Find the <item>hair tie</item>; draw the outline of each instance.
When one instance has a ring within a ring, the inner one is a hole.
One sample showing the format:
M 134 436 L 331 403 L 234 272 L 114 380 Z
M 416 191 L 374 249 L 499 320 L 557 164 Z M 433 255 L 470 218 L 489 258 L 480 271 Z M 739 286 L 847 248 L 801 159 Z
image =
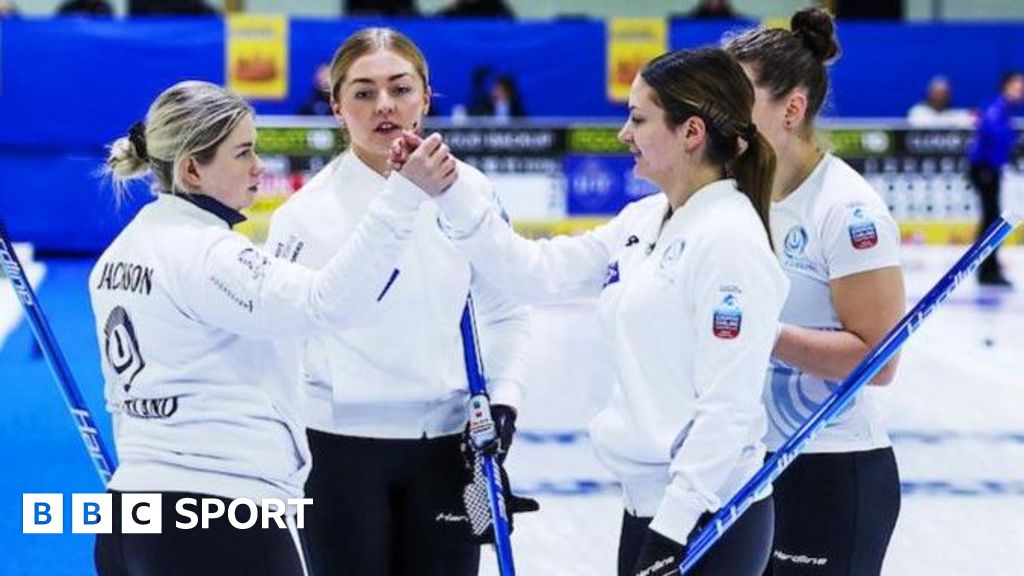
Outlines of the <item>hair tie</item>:
M 145 126 L 143 122 L 137 121 L 129 128 L 128 137 L 138 157 L 144 161 L 148 161 L 149 159 L 146 145 L 145 132 Z
M 756 125 L 754 122 L 750 122 L 742 129 L 742 134 L 743 138 L 749 142 L 751 142 L 756 139 L 757 134 L 758 130 Z

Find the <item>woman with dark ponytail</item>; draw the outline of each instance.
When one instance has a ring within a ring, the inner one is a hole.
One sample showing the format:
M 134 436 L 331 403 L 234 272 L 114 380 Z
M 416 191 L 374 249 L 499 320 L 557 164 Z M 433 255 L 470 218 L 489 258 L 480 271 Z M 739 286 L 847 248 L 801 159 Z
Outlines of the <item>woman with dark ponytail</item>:
M 768 450 L 778 450 L 904 313 L 905 299 L 899 254 L 899 230 L 880 197 L 855 170 L 823 149 L 814 136 L 814 121 L 829 94 L 827 65 L 839 55 L 832 17 L 822 9 L 805 9 L 792 16 L 791 30 L 758 28 L 727 40 L 726 49 L 737 58 L 755 86 L 754 119 L 779 156 L 772 191 L 771 221 L 776 253 L 793 286 L 782 316 L 783 325 L 776 343 L 765 392 L 769 418 Z M 900 507 L 899 476 L 892 447 L 871 394 L 861 393 L 852 405 L 823 430 L 775 484 L 776 526 L 770 574 L 777 576 L 838 576 L 879 574 Z M 886 385 L 894 379 L 895 359 L 874 378 L 873 385 Z
M 789 284 L 771 250 L 767 224 L 775 155 L 750 118 L 755 93 L 739 64 L 721 49 L 700 49 L 669 53 L 650 62 L 632 84 L 629 117 L 618 136 L 636 158 L 635 174 L 656 184 L 663 192 L 632 203 L 606 224 L 582 236 L 530 241 L 515 234 L 489 200 L 488 190 L 454 188 L 437 199 L 452 239 L 470 257 L 475 272 L 520 301 L 537 302 L 593 297 L 617 366 L 613 398 L 590 426 L 591 436 L 601 459 L 622 484 L 624 510 L 618 557 L 619 576 L 676 574 L 691 535 L 761 466 L 766 415 L 762 397 L 764 377 Z M 702 575 L 759 576 L 768 562 L 774 519 L 770 496 L 754 504 L 694 572 Z M 392 152 L 396 166 L 419 142 L 409 134 Z

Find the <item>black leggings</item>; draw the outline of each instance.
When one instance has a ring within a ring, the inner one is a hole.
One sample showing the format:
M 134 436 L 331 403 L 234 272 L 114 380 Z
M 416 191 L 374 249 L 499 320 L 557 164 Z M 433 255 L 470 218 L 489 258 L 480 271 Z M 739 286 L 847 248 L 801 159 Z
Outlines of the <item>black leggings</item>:
M 334 435 L 309 429 L 308 433 L 313 459 L 313 468 L 306 487 L 307 496 L 313 498 L 314 505 L 306 509 L 311 571 L 316 576 L 475 576 L 478 572 L 480 548 L 471 538 L 471 531 L 462 501 L 462 491 L 469 479 L 460 450 L 460 435 L 429 439 L 403 440 L 363 438 Z
M 871 451 L 829 454 L 805 454 L 798 457 L 775 483 L 776 521 L 774 546 L 771 565 L 765 575 L 782 576 L 870 576 L 880 574 L 885 555 L 900 509 L 900 491 L 899 476 L 894 454 L 890 447 Z
M 753 504 L 701 560 L 690 573 L 694 576 L 760 576 L 768 561 L 772 538 L 773 512 L 772 496 Z M 633 569 L 640 554 L 648 526 L 654 518 L 638 517 L 624 511 L 618 556 L 618 576 L 634 576 Z M 687 537 L 690 542 L 714 515 L 707 513 L 702 515 L 695 528 Z
M 999 169 L 980 164 L 970 165 L 969 178 L 980 200 L 982 213 L 977 234 L 978 238 L 1001 214 L 1000 202 L 1001 184 L 1001 173 Z M 1001 268 L 997 258 L 998 246 L 992 253 L 978 268 L 978 274 L 983 278 L 1001 275 Z
M 244 574 L 248 576 L 303 576 L 304 572 L 297 541 L 301 542 L 301 531 L 294 535 L 288 528 L 278 528 L 272 521 L 269 529 L 262 529 L 260 522 L 250 529 L 237 529 L 230 524 L 227 514 L 210 520 L 209 528 L 176 529 L 175 522 L 189 520 L 176 515 L 175 505 L 180 498 L 215 498 L 222 501 L 226 511 L 230 500 L 203 494 L 172 492 L 162 492 L 162 534 L 121 534 L 121 492 L 111 491 L 113 498 L 112 533 L 97 535 L 94 554 L 98 576 L 163 576 Z M 237 509 L 236 519 L 244 523 L 249 517 L 249 508 L 242 506 Z M 192 511 L 201 510 L 196 505 Z

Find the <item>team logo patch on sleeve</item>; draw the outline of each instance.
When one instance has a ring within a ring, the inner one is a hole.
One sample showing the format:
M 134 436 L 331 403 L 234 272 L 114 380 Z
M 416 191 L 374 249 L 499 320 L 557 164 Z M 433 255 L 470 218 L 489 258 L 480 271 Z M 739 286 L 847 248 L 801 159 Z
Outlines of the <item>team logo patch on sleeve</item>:
M 852 246 L 858 250 L 870 249 L 878 244 L 878 236 L 876 227 L 874 221 L 864 213 L 864 208 L 860 206 L 854 208 L 851 214 L 851 222 L 848 228 L 850 238 Z
M 713 316 L 713 333 L 715 337 L 722 339 L 734 339 L 740 335 L 742 324 L 742 310 L 739 304 L 738 296 L 734 293 L 726 293 L 723 298 L 721 303 L 715 310 Z
M 620 281 L 619 266 L 618 261 L 616 261 L 611 263 L 607 266 L 604 281 L 602 287 L 602 289 Z

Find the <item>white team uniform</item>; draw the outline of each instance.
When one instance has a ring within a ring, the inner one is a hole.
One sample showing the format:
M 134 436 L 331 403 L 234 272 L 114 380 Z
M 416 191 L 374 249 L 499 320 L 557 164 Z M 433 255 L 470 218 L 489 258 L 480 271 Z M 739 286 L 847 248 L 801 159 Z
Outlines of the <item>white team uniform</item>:
M 615 356 L 616 382 L 611 400 L 589 428 L 600 459 L 623 484 L 625 508 L 638 517 L 654 517 L 652 528 L 682 543 L 702 513 L 718 509 L 761 465 L 764 455 L 765 412 L 762 397 L 765 374 L 789 284 L 770 248 L 765 230 L 749 201 L 729 179 L 703 187 L 665 221 L 669 203 L 663 193 L 632 203 L 611 221 L 581 236 L 529 241 L 514 234 L 487 203 L 483 191 L 450 190 L 438 199 L 453 238 L 484 276 L 522 300 L 539 301 L 598 295 L 598 314 Z
M 239 214 L 206 196 L 180 197 L 163 193 L 141 211 L 104 252 L 90 275 L 90 292 L 101 350 L 107 405 L 113 416 L 115 442 L 120 463 L 108 487 L 122 491 L 195 492 L 229 498 L 300 498 L 311 463 L 304 427 L 297 409 L 298 339 L 314 330 L 373 320 L 378 312 L 375 299 L 390 274 L 404 241 L 411 235 L 418 207 L 428 196 L 406 179 L 395 175 L 382 199 L 371 207 L 359 233 L 319 272 L 267 256 L 240 234 L 230 231 L 228 220 L 240 219 Z
M 457 251 L 438 226 L 436 204 L 426 202 L 419 208 L 412 237 L 397 260 L 387 288 L 379 294 L 378 313 L 373 323 L 320 333 L 308 339 L 304 346 L 302 379 L 305 383 L 308 427 L 332 434 L 359 437 L 406 439 L 443 436 L 461 432 L 466 423 L 468 390 L 459 325 L 466 298 L 472 286 L 479 337 L 492 403 L 519 407 L 529 321 L 525 308 L 511 305 L 492 288 L 472 276 L 468 260 Z M 273 214 L 267 246 L 279 256 L 318 269 L 340 245 L 346 242 L 387 181 L 349 151 L 332 161 Z M 484 174 L 461 162 L 455 188 L 488 182 Z
M 832 302 L 829 282 L 852 274 L 899 265 L 899 231 L 885 204 L 874 189 L 850 165 L 827 153 L 808 178 L 782 201 L 773 203 L 770 221 L 778 257 L 791 282 L 792 288 L 781 318 L 783 323 L 814 329 L 841 330 L 842 326 Z M 777 450 L 825 400 L 840 383 L 813 376 L 774 359 L 768 375 L 765 397 L 769 412 L 769 432 L 765 440 L 769 450 Z M 864 451 L 890 446 L 890 442 L 873 397 L 862 390 L 842 413 L 822 430 L 808 446 L 805 452 L 814 453 Z

